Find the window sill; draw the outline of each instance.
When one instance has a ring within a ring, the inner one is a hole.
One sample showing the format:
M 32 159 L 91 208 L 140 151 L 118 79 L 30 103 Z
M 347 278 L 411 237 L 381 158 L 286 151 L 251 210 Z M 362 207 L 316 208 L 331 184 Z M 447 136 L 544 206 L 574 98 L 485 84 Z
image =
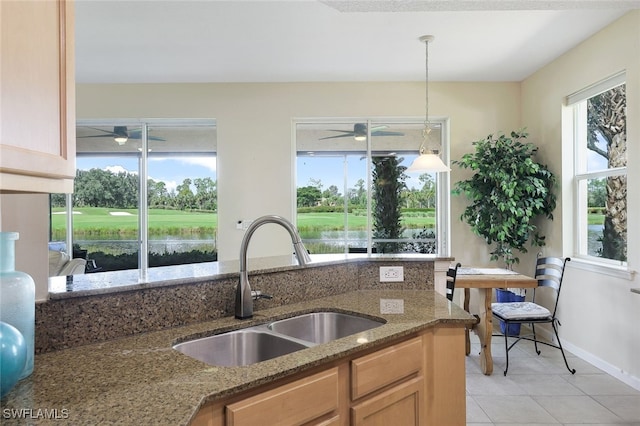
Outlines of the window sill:
M 577 269 L 589 271 L 631 281 L 634 277 L 636 271 L 630 270 L 625 266 L 609 265 L 598 263 L 581 258 L 572 257 L 570 262 L 566 266 Z

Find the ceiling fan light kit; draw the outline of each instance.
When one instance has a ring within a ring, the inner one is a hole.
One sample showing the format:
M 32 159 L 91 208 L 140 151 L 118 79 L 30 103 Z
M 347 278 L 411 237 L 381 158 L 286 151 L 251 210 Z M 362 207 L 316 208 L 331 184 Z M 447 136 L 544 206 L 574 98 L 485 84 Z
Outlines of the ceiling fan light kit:
M 439 155 L 439 145 L 433 148 L 430 139 L 431 128 L 429 121 L 429 90 L 428 61 L 428 44 L 434 40 L 434 35 L 425 35 L 419 38 L 420 42 L 425 43 L 425 117 L 423 135 L 423 139 L 419 151 L 419 155 L 412 163 L 406 171 L 410 173 L 415 172 L 447 172 L 451 170 L 442 160 Z

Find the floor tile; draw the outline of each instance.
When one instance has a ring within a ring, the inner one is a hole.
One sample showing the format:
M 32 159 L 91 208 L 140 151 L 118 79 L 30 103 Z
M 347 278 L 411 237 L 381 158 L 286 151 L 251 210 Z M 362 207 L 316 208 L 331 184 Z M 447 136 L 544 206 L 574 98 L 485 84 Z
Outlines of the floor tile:
M 614 423 L 622 421 L 622 419 L 589 396 L 534 396 L 533 398 L 548 412 L 561 423 Z
M 559 422 L 553 417 L 539 404 L 531 396 L 474 396 L 473 398 L 480 407 L 487 415 L 492 422 L 497 423 L 508 423 L 506 422 L 521 424 L 539 423 L 546 424 L 558 424 Z
M 589 395 L 637 395 L 640 393 L 630 386 L 615 378 L 606 374 L 581 374 L 573 376 L 569 376 L 565 379 L 571 384 L 582 390 L 585 393 Z
M 637 395 L 617 395 L 595 396 L 593 398 L 608 409 L 625 421 L 636 421 L 640 425 L 640 391 Z
M 556 375 L 526 375 L 512 375 L 511 380 L 521 388 L 528 395 L 545 395 L 549 396 L 556 395 L 584 395 L 584 392 L 567 382 L 562 376 Z
M 474 423 L 491 424 L 491 420 L 489 418 L 479 406 L 472 397 L 468 396 L 466 397 L 467 404 L 467 410 L 466 414 L 467 422 L 467 426 Z
M 492 338 L 492 351 L 494 363 L 494 373 L 488 376 L 481 373 L 479 353 L 480 348 L 478 337 L 471 334 L 471 351 L 466 361 L 467 425 L 497 426 L 522 425 L 533 426 L 555 424 L 567 426 L 587 425 L 594 426 L 640 426 L 640 391 L 629 386 L 587 362 L 565 351 L 569 366 L 577 370 L 574 376 L 567 370 L 561 353 L 558 349 L 542 346 L 540 355 L 536 354 L 533 342 L 521 341 L 509 352 L 509 370 L 506 377 L 502 374 L 506 361 L 504 343 L 500 337 Z

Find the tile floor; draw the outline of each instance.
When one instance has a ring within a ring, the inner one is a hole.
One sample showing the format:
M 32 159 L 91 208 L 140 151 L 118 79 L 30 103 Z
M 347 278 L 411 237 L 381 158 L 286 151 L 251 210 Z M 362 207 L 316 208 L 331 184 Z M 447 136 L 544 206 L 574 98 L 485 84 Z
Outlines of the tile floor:
M 508 376 L 503 375 L 506 358 L 503 338 L 494 336 L 492 340 L 492 351 L 494 363 L 494 372 L 490 377 L 482 374 L 478 355 L 480 346 L 476 335 L 471 333 L 471 352 L 466 361 L 467 426 L 508 425 L 546 425 L 550 424 L 573 425 L 629 425 L 640 426 L 640 392 L 565 350 L 570 367 L 577 369 L 574 376 L 565 367 L 560 350 L 541 345 L 541 355 L 536 355 L 532 342 L 520 341 L 510 352 Z

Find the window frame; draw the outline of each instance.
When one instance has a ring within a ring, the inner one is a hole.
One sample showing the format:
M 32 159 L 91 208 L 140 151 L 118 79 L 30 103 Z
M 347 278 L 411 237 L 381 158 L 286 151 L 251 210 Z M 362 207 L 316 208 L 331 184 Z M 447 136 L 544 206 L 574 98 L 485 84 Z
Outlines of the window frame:
M 566 97 L 565 107 L 570 110 L 571 130 L 572 175 L 571 179 L 573 192 L 572 199 L 573 208 L 571 216 L 573 224 L 572 258 L 578 262 L 571 263 L 579 268 L 623 278 L 631 279 L 631 273 L 628 268 L 628 261 L 623 261 L 595 256 L 588 254 L 587 220 L 588 216 L 588 193 L 587 186 L 589 180 L 614 176 L 628 176 L 628 166 L 599 169 L 591 171 L 587 170 L 586 156 L 589 150 L 584 145 L 587 129 L 587 115 L 586 106 L 589 99 L 623 84 L 626 84 L 626 73 L 622 71 L 595 83 Z
M 149 242 L 148 213 L 149 209 L 148 194 L 148 189 L 149 140 L 147 136 L 149 128 L 172 127 L 212 127 L 217 130 L 217 120 L 212 118 L 185 119 L 175 118 L 158 119 L 154 118 L 121 119 L 76 119 L 76 127 L 94 126 L 99 127 L 121 126 L 140 127 L 142 132 L 140 154 L 138 158 L 138 175 L 147 177 L 139 180 L 138 223 L 138 265 L 137 270 L 141 280 L 146 281 L 149 267 Z M 66 228 L 66 234 L 65 243 L 66 247 L 72 247 L 74 242 L 73 235 L 73 194 L 65 194 Z M 212 156 L 217 159 L 218 153 L 217 140 L 215 140 L 211 151 L 207 152 L 207 156 Z M 203 153 L 195 151 L 191 153 L 190 151 L 170 153 L 174 156 L 195 155 L 204 155 Z M 95 157 L 104 156 L 104 154 L 76 153 L 76 157 Z M 121 156 L 126 154 L 115 152 L 114 157 Z M 216 172 L 216 183 L 218 178 Z M 214 240 L 218 239 L 214 235 Z
M 293 171 L 292 188 L 292 217 L 297 219 L 297 180 L 298 176 L 297 163 L 298 158 L 297 139 L 297 125 L 302 124 L 350 124 L 363 122 L 374 125 L 382 123 L 397 124 L 419 124 L 424 125 L 424 117 L 409 116 L 405 117 L 388 117 L 366 116 L 364 117 L 325 117 L 319 118 L 315 117 L 293 118 L 291 127 L 292 131 L 292 155 L 291 166 Z M 438 173 L 436 180 L 436 251 L 434 255 L 446 257 L 451 256 L 451 225 L 450 214 L 451 208 L 450 173 Z M 429 123 L 441 125 L 440 155 L 445 164 L 450 164 L 450 121 L 448 117 L 434 116 L 429 119 Z M 367 253 L 371 254 L 373 244 L 372 231 L 372 213 L 371 209 L 372 197 L 371 191 L 367 191 Z M 370 135 L 368 135 L 366 151 L 368 159 L 367 164 L 367 176 L 366 185 L 370 189 L 372 181 L 372 144 Z M 409 151 L 418 155 L 420 146 L 416 143 L 415 150 Z

